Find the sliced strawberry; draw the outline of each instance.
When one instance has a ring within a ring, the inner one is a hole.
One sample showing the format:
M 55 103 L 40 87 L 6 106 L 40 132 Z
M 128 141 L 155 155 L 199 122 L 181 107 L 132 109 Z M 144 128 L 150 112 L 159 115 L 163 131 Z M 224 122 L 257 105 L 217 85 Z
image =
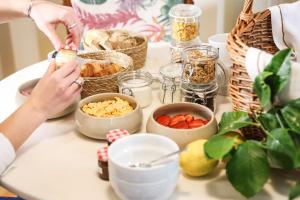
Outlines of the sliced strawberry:
M 179 122 L 173 126 L 171 126 L 171 128 L 180 129 L 188 129 L 189 128 L 188 123 L 184 121 L 181 121 Z
M 192 115 L 188 114 L 186 114 L 185 117 L 186 122 L 188 123 L 194 120 L 194 117 Z
M 177 123 L 181 122 L 185 122 L 185 117 L 182 115 L 177 115 L 173 117 L 172 116 L 171 121 L 169 125 L 171 127 L 176 125 Z
M 171 118 L 170 117 L 166 115 L 162 115 L 162 116 L 157 117 L 156 121 L 160 124 L 164 126 L 169 126 L 170 122 L 171 122 Z
M 205 124 L 202 119 L 197 119 L 189 123 L 188 124 L 189 128 L 196 128 L 204 126 Z

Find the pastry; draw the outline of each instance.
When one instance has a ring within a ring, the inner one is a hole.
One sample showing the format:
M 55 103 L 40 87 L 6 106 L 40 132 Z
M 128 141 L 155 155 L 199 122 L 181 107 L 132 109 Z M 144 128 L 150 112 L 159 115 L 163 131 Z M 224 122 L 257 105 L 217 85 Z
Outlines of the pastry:
M 116 64 L 112 63 L 101 63 L 94 61 L 92 62 L 90 62 L 83 65 L 81 69 L 81 76 L 84 77 L 103 77 L 105 76 L 114 74 L 119 72 L 123 70 L 124 68 Z
M 61 67 L 67 63 L 71 61 L 76 59 L 77 55 L 77 52 L 72 50 L 64 49 L 60 49 L 62 50 L 59 50 L 55 58 L 56 63 L 56 67 L 57 69 Z

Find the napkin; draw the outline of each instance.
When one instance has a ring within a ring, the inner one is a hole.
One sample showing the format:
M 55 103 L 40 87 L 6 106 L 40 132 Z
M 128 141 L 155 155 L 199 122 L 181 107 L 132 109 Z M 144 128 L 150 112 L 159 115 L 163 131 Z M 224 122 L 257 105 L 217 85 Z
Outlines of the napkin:
M 300 1 L 296 1 L 298 2 L 287 4 L 283 4 L 276 6 L 270 7 L 269 9 L 271 12 L 272 26 L 273 38 L 276 45 L 279 49 L 292 48 L 295 52 L 297 59 L 298 62 L 300 62 L 300 28 L 299 24 L 300 18 Z
M 256 76 L 261 72 L 262 72 L 266 65 L 271 61 L 272 57 L 272 55 L 265 52 L 261 50 L 254 48 L 249 48 L 246 55 L 246 63 L 245 63 L 247 71 L 252 81 L 254 81 Z M 285 103 L 293 99 L 299 98 L 300 96 L 300 62 L 292 62 L 291 73 L 291 77 L 288 84 L 284 90 L 278 95 L 280 102 Z

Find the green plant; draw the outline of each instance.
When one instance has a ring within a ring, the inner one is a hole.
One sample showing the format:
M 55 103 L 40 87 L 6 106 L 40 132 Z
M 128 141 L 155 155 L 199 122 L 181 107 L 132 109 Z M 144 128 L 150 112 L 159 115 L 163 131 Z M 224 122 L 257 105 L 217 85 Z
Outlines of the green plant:
M 226 166 L 226 173 L 229 180 L 235 189 L 247 198 L 251 197 L 261 190 L 269 178 L 269 172 L 271 167 L 286 169 L 295 169 L 300 168 L 300 98 L 291 101 L 284 105 L 279 104 L 276 98 L 277 94 L 283 90 L 287 84 L 289 80 L 291 72 L 291 49 L 285 49 L 277 53 L 261 74 L 256 77 L 253 87 L 260 100 L 263 110 L 252 114 L 251 116 L 244 112 L 232 112 L 224 113 L 221 120 L 218 133 L 209 140 L 205 145 L 205 150 L 207 157 L 220 160 L 229 157 L 229 161 Z M 242 142 L 237 139 L 240 135 L 239 129 L 249 126 L 255 126 L 261 129 L 266 135 L 265 139 L 261 141 L 249 140 Z M 292 199 L 300 195 L 300 182 L 290 190 L 289 198 Z

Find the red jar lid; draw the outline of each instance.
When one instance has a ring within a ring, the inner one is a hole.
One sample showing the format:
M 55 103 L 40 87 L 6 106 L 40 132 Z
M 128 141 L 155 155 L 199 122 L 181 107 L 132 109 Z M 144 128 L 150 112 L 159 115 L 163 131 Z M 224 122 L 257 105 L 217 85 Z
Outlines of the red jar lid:
M 101 147 L 97 152 L 98 158 L 99 161 L 106 162 L 108 161 L 108 148 L 106 145 L 105 147 Z
M 128 136 L 130 135 L 128 131 L 123 129 L 113 129 L 115 130 L 110 130 L 106 136 L 107 141 L 110 143 L 112 143 L 119 139 L 123 137 Z

